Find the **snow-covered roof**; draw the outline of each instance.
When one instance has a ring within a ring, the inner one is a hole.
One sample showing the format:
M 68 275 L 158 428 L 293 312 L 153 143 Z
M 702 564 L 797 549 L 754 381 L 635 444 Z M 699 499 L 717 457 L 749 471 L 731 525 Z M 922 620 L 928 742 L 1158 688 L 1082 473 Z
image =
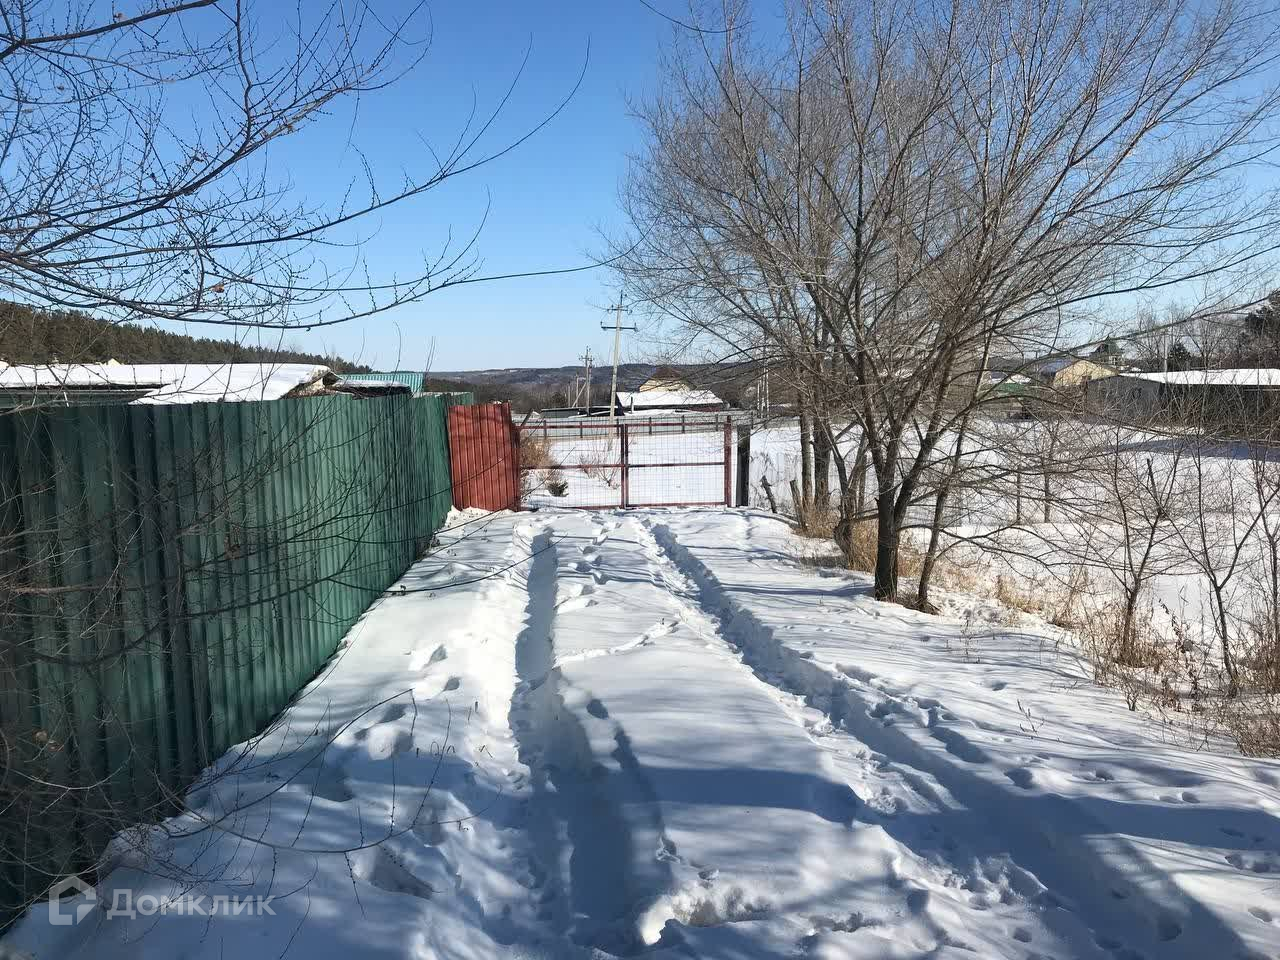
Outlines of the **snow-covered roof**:
M 133 402 L 161 404 L 280 399 L 300 386 L 312 383 L 329 375 L 329 367 L 304 364 L 237 363 L 233 364 L 93 364 L 0 365 L 0 389 L 46 391 L 104 389 L 148 389 L 147 393 Z
M 640 391 L 619 391 L 617 395 L 623 409 L 658 408 L 668 409 L 695 406 L 721 405 L 724 401 L 711 391 L 691 389 L 685 390 L 651 390 Z
M 1245 368 L 1241 369 L 1219 369 L 1142 373 L 1136 372 L 1122 374 L 1126 377 L 1173 385 L 1194 386 L 1246 386 L 1280 388 L 1280 369 L 1270 368 Z

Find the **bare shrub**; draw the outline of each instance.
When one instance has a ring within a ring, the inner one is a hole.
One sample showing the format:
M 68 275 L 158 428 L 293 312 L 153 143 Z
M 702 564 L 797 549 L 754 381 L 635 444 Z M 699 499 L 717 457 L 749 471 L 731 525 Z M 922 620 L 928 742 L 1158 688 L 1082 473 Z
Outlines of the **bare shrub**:
M 520 436 L 519 444 L 520 462 L 523 467 L 538 468 L 556 468 L 560 466 L 554 455 L 551 442 L 530 432 L 523 432 Z
M 1261 611 L 1248 618 L 1243 628 L 1244 638 L 1241 644 L 1242 652 L 1238 662 L 1243 683 L 1246 688 L 1268 693 L 1280 693 L 1280 639 L 1273 634 L 1273 620 L 1268 612 Z
M 1215 719 L 1234 741 L 1242 754 L 1255 757 L 1280 756 L 1280 695 L 1268 694 L 1260 697 L 1229 699 L 1221 702 Z
M 553 496 L 558 497 L 564 497 L 568 489 L 568 482 L 559 468 L 553 468 L 547 472 L 544 481 L 544 485 L 549 493 Z
M 603 483 L 610 489 L 616 489 L 620 482 L 620 469 L 618 465 L 620 454 L 618 447 L 610 442 L 602 449 L 582 453 L 578 459 L 578 465 L 586 476 Z

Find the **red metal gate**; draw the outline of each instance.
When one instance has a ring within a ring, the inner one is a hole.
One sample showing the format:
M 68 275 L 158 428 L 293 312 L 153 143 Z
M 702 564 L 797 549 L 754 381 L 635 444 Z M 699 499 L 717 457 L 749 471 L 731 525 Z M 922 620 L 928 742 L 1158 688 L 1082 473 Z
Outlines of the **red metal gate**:
M 728 505 L 734 504 L 735 452 L 732 422 L 727 416 L 666 416 L 611 419 L 542 420 L 520 426 L 521 485 L 524 505 L 584 508 Z
M 489 403 L 469 406 L 454 406 L 449 409 L 448 424 L 453 502 L 456 507 L 476 507 L 489 510 L 518 509 L 520 504 L 520 478 L 518 438 L 507 403 Z

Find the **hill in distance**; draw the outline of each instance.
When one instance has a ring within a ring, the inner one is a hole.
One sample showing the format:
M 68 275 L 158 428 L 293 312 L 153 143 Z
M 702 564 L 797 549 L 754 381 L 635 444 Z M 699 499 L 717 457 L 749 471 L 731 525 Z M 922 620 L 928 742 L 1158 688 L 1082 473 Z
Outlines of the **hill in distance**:
M 498 399 L 511 401 L 517 409 L 523 409 L 522 402 L 533 402 L 534 407 L 566 405 L 572 397 L 575 380 L 583 374 L 582 366 L 502 368 L 431 373 L 432 390 L 435 382 L 469 385 L 461 388 L 475 391 L 479 400 Z M 712 390 L 725 399 L 736 403 L 743 389 L 755 376 L 744 364 L 680 364 L 624 363 L 618 367 L 618 390 L 633 390 L 659 370 L 674 370 L 696 386 Z M 593 402 L 606 402 L 612 377 L 612 365 L 602 365 L 592 369 Z
M 307 363 L 327 366 L 339 373 L 368 372 L 371 368 L 334 356 L 326 356 L 285 348 L 263 348 L 228 340 L 184 335 L 132 324 L 114 323 L 73 311 L 46 311 L 11 302 L 0 301 L 0 360 L 11 364 L 100 363 L 113 359 L 123 363 L 231 363 L 244 362 Z

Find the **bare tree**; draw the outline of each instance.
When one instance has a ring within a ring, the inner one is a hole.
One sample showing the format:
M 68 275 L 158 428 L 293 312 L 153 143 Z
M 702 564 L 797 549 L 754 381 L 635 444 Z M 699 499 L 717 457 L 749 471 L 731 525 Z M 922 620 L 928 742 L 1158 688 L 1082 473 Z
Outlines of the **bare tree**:
M 411 201 L 513 149 L 559 110 L 554 106 L 514 139 L 490 145 L 491 129 L 507 98 L 468 124 L 440 151 L 424 145 L 421 164 L 409 164 L 399 181 L 383 183 L 366 160 L 365 177 L 332 200 L 297 196 L 269 155 L 278 142 L 301 136 L 337 107 L 406 79 L 430 50 L 426 3 L 415 3 L 391 15 L 362 0 L 286 8 L 240 0 L 190 0 L 149 5 L 133 16 L 78 2 L 20 0 L 0 4 L 0 172 L 0 281 L 12 297 L 38 305 L 80 309 L 119 321 L 159 319 L 276 329 L 310 328 L 376 314 L 445 286 L 478 278 L 473 236 L 456 245 L 441 236 L 442 248 L 408 276 L 380 276 L 358 254 L 372 217 Z
M 733 344 L 748 327 L 754 341 L 787 357 L 823 388 L 835 411 L 859 425 L 875 475 L 876 596 L 896 599 L 899 537 L 941 441 L 994 396 L 971 387 L 995 350 L 1060 350 L 1116 295 L 1161 291 L 1194 279 L 1203 286 L 1206 311 L 1236 302 L 1244 273 L 1271 246 L 1278 206 L 1239 178 L 1275 148 L 1274 21 L 1266 4 L 1229 2 L 1206 7 L 1162 0 L 1136 11 L 1116 0 L 1010 2 L 880 6 L 799 0 L 790 4 L 781 36 L 754 33 L 736 5 L 721 10 L 722 32 L 678 36 L 667 59 L 665 90 L 640 110 L 649 139 L 623 190 L 637 245 L 621 266 L 651 308 L 709 339 Z

